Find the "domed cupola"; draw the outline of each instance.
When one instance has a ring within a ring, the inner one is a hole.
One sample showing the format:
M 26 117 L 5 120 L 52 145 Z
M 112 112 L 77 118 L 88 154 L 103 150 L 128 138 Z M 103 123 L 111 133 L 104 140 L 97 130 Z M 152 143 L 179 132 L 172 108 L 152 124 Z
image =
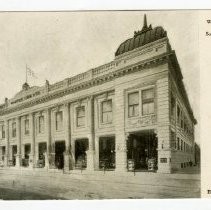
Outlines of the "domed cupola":
M 164 27 L 158 26 L 152 29 L 151 23 L 148 27 L 147 22 L 146 15 L 144 15 L 144 23 L 142 28 L 141 31 L 135 31 L 134 33 L 134 37 L 127 40 L 122 43 L 118 48 L 115 54 L 115 56 L 118 56 L 125 53 L 133 50 L 136 48 L 143 46 L 147 44 L 163 38 L 166 37 L 167 37 L 167 32 L 162 28 Z

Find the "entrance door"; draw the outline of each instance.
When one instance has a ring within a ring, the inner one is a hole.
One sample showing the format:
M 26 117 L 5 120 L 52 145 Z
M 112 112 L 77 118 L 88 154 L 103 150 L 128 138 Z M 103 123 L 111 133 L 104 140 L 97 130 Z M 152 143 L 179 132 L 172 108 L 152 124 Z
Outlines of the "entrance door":
M 58 141 L 60 142 L 55 142 L 55 164 L 58 169 L 63 169 L 64 167 L 64 157 L 63 153 L 65 152 L 65 141 Z
M 16 161 L 17 149 L 17 145 L 13 145 L 12 148 L 12 161 L 14 167 L 16 165 Z
M 134 161 L 134 166 L 136 170 L 156 170 L 157 168 L 157 139 L 153 131 L 143 131 L 145 132 L 135 134 L 131 134 L 129 138 L 128 145 L 128 159 Z
M 75 143 L 75 167 L 78 168 L 86 168 L 87 166 L 87 157 L 86 152 L 88 149 L 88 139 L 79 139 L 81 140 L 76 140 Z
M 114 169 L 115 167 L 115 137 L 101 137 L 99 140 L 99 168 L 102 169 Z
M 43 143 L 39 143 L 39 155 L 38 153 L 39 157 L 38 156 L 39 159 L 38 161 L 39 167 L 44 167 L 45 165 L 45 156 L 44 155 L 47 150 L 47 143 L 45 142 L 41 142 Z
M 23 163 L 22 163 L 24 167 L 25 165 L 25 167 L 29 166 L 29 156 L 31 152 L 31 144 L 26 144 L 25 143 L 24 148 L 25 159 L 23 159 Z

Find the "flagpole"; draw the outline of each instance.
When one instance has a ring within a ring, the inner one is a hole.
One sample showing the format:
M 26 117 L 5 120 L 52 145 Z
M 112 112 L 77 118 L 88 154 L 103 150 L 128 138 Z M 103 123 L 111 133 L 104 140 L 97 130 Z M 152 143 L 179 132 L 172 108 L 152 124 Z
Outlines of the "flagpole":
M 26 65 L 26 84 L 27 82 L 27 63 Z

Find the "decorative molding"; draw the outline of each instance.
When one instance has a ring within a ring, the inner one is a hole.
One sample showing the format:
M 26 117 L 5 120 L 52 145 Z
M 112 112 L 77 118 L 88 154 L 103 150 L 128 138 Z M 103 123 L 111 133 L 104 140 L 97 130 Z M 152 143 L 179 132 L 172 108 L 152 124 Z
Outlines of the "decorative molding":
M 149 116 L 144 116 L 133 119 L 130 119 L 130 117 L 127 121 L 128 126 L 127 127 L 137 128 L 141 126 L 145 126 L 154 125 L 156 122 L 156 115 L 147 115 Z
M 135 72 L 144 70 L 144 69 L 152 67 L 152 66 L 161 64 L 167 62 L 169 58 L 173 53 L 165 53 L 165 54 L 154 57 L 151 59 L 145 60 L 135 65 L 128 66 L 114 72 L 111 72 L 107 74 L 105 74 L 99 77 L 93 78 L 92 79 L 87 81 L 80 84 L 77 84 L 73 86 L 68 87 L 64 87 L 64 89 L 61 89 L 52 93 L 49 91 L 47 95 L 41 96 L 41 97 L 34 100 L 29 101 L 11 108 L 9 107 L 1 109 L 0 110 L 0 116 L 4 115 L 23 109 L 43 103 L 44 103 L 51 100 L 62 97 L 69 94 L 76 92 L 80 90 L 86 89 L 89 87 L 99 85 L 109 81 L 111 81 L 119 77 L 121 77 Z

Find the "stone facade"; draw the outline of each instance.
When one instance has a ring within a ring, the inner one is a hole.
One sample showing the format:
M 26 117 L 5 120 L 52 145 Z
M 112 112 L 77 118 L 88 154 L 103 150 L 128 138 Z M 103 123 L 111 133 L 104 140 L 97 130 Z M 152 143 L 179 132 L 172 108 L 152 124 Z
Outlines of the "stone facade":
M 157 171 L 161 173 L 170 173 L 183 167 L 189 167 L 194 160 L 194 127 L 195 121 L 182 80 L 182 75 L 174 52 L 171 48 L 167 36 L 145 44 L 127 52 L 119 53 L 112 62 L 54 84 L 47 82 L 43 87 L 31 87 L 24 85 L 22 90 L 11 99 L 7 99 L 4 104 L 0 105 L 0 159 L 4 166 L 27 167 L 38 167 L 44 158 L 46 168 L 62 167 L 65 171 L 76 170 L 78 164 L 89 170 L 100 170 L 100 138 L 113 138 L 114 142 L 115 171 L 124 172 L 128 170 L 128 139 L 132 135 L 138 135 L 143 132 L 153 132 L 157 141 Z M 144 90 L 153 90 L 153 99 L 147 106 L 146 110 L 153 109 L 150 113 L 144 115 Z M 129 93 L 138 93 L 139 98 L 137 104 L 132 108 L 134 116 L 129 116 Z M 111 105 L 107 106 L 104 113 L 102 102 L 110 101 Z

